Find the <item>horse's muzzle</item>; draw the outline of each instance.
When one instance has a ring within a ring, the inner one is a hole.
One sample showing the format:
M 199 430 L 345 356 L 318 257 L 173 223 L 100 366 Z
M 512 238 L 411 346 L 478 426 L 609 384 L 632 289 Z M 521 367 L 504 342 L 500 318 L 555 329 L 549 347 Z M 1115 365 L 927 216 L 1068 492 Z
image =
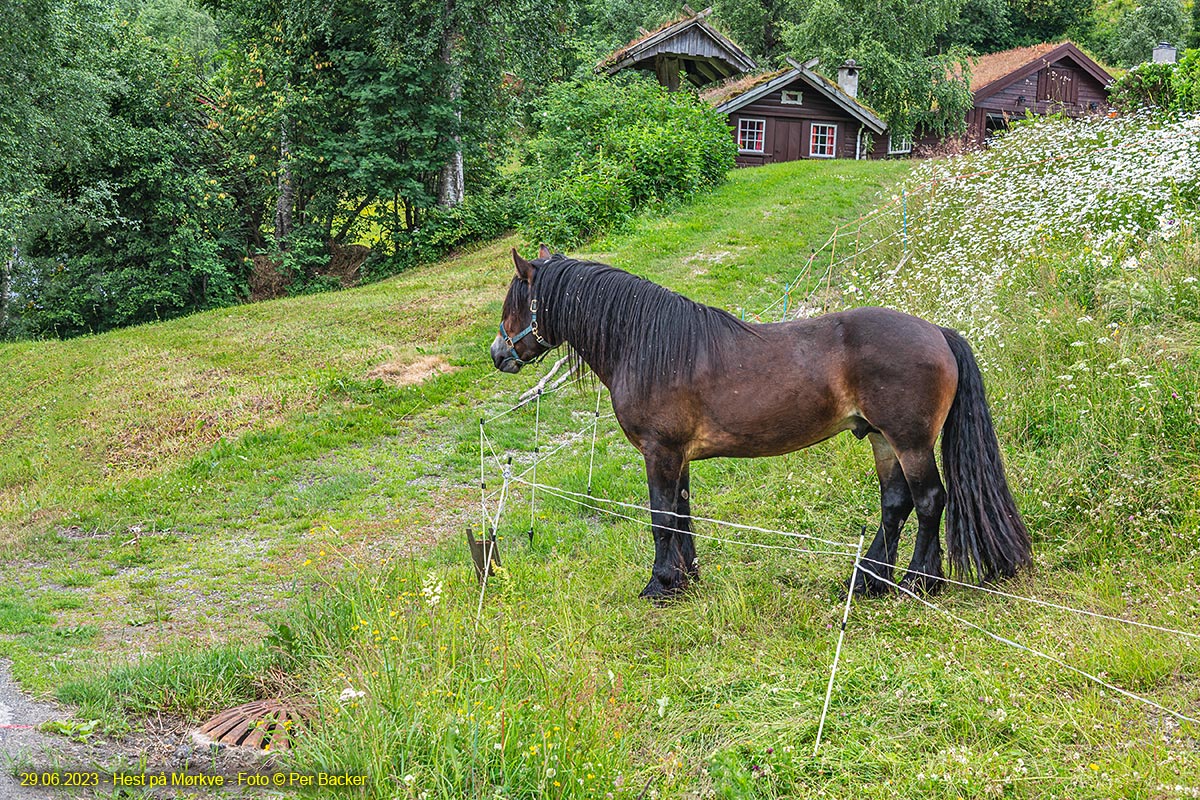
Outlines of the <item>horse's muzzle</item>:
M 498 335 L 494 340 L 490 348 L 490 352 L 495 366 L 498 370 L 506 373 L 515 374 L 519 372 L 523 364 L 521 364 L 511 357 L 509 348 L 504 343 Z

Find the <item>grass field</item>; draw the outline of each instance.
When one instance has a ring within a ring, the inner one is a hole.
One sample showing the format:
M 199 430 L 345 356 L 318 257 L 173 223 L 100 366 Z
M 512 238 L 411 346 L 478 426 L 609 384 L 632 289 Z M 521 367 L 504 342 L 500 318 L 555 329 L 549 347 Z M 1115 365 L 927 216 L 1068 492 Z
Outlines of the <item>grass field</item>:
M 539 374 L 498 375 L 487 357 L 515 241 L 504 241 L 374 286 L 250 306 L 68 342 L 2 345 L 0 501 L 0 650 L 29 689 L 55 693 L 114 734 L 156 710 L 193 719 L 251 697 L 294 691 L 314 699 L 320 718 L 293 758 L 298 768 L 366 773 L 371 797 L 1200 797 L 1198 727 L 1099 687 L 1073 672 L 984 635 L 910 599 L 855 602 L 819 756 L 811 755 L 852 560 L 700 540 L 703 583 L 684 600 L 660 609 L 637 599 L 653 556 L 645 522 L 616 519 L 544 493 L 537 498 L 530 544 L 530 495 L 515 488 L 500 523 L 504 567 L 482 603 L 461 539 L 464 525 L 479 521 L 479 417 L 506 410 Z M 1014 491 L 1035 539 L 1036 566 L 1004 590 L 1176 629 L 1200 631 L 1197 420 L 1200 384 L 1200 249 L 1188 218 L 1169 237 L 1134 218 L 1128 236 L 1099 238 L 1106 220 L 1022 227 L 1037 208 L 972 201 L 995 187 L 964 183 L 964 190 L 913 195 L 910 236 L 882 246 L 839 278 L 829 302 L 894 304 L 972 333 L 982 361 Z M 928 175 L 909 177 L 906 163 L 807 162 L 738 172 L 714 195 L 596 243 L 589 254 L 725 308 L 758 310 L 776 299 L 833 229 Z M 869 447 L 842 436 L 811 450 L 771 460 L 703 462 L 692 469 L 694 509 L 704 516 L 853 542 L 879 511 Z M 1186 715 L 1200 716 L 1199 642 L 955 587 L 935 599 L 942 609 Z M 587 386 L 547 396 L 538 415 L 542 453 L 563 446 L 538 466 L 538 481 L 578 492 L 586 489 L 594 392 Z M 641 460 L 606 417 L 598 425 L 594 483 L 597 496 L 637 504 L 646 502 Z M 534 410 L 531 405 L 488 424 L 489 439 L 522 469 L 532 462 Z M 1028 199 L 1067 179 L 1045 166 L 1019 192 Z M 699 525 L 700 533 L 770 545 L 778 539 Z M 1161 202 L 1194 211 L 1194 198 L 1179 190 Z M 1021 230 L 1020 242 L 988 240 L 987 230 Z

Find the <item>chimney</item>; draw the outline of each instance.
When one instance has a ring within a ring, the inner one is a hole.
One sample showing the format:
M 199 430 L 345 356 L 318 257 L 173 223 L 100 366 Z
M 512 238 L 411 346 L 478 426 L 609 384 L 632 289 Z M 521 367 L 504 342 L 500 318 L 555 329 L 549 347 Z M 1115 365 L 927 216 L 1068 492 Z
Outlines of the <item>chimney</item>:
M 1155 63 L 1167 63 L 1172 64 L 1176 63 L 1177 57 L 1177 50 L 1172 44 L 1165 42 L 1160 42 L 1152 49 L 1152 61 Z
M 856 63 L 853 59 L 848 59 L 844 63 L 838 70 L 838 85 L 846 94 L 853 98 L 857 98 L 858 78 L 858 67 Z

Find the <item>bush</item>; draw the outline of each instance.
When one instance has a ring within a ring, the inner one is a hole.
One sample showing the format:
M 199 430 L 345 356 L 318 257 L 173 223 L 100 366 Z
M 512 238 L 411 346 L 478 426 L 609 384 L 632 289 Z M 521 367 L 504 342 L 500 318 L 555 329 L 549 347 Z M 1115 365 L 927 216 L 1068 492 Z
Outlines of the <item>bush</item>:
M 669 92 L 649 79 L 633 76 L 617 80 L 587 80 L 561 84 L 550 90 L 537 116 L 541 126 L 530 143 L 520 177 L 521 189 L 525 196 L 527 219 L 522 229 L 530 239 L 566 248 L 618 225 L 643 208 L 706 190 L 720 183 L 733 165 L 736 148 L 725 118 L 690 92 Z
M 1134 110 L 1144 107 L 1175 110 L 1184 113 L 1200 112 L 1200 48 L 1186 51 L 1177 64 L 1167 64 L 1147 62 L 1136 66 L 1114 82 L 1110 91 L 1110 97 L 1114 105 L 1124 110 Z
M 363 266 L 362 277 L 369 282 L 391 276 L 420 264 L 436 261 L 455 249 L 500 237 L 514 228 L 521 217 L 520 208 L 511 186 L 501 177 L 493 176 L 487 184 L 469 188 L 461 204 L 452 208 L 433 207 L 424 211 L 418 228 L 393 232 L 395 247 L 379 246 Z
M 1149 62 L 1145 62 L 1132 68 L 1114 82 L 1110 89 L 1110 99 L 1113 105 L 1123 110 L 1130 111 L 1145 107 L 1154 108 L 1169 108 L 1175 99 L 1172 84 L 1172 75 L 1175 65 Z
M 1174 68 L 1172 76 L 1173 103 L 1172 107 L 1176 110 L 1186 113 L 1200 111 L 1200 49 L 1191 49 L 1186 51 L 1178 63 Z

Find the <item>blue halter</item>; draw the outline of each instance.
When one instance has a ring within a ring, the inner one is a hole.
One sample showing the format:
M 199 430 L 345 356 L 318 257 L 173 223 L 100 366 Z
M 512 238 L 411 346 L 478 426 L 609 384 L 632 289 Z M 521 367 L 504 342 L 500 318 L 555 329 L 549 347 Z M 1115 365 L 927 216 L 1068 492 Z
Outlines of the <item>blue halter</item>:
M 508 348 L 507 356 L 521 365 L 527 365 L 539 361 L 551 350 L 555 347 L 541 338 L 537 328 L 537 299 L 531 299 L 530 304 L 531 321 L 529 325 L 517 335 L 510 337 L 505 330 L 502 320 L 499 325 L 499 335 Z M 536 341 L 547 349 L 533 358 L 528 360 L 521 359 L 517 353 L 515 347 L 516 343 L 532 333 Z

